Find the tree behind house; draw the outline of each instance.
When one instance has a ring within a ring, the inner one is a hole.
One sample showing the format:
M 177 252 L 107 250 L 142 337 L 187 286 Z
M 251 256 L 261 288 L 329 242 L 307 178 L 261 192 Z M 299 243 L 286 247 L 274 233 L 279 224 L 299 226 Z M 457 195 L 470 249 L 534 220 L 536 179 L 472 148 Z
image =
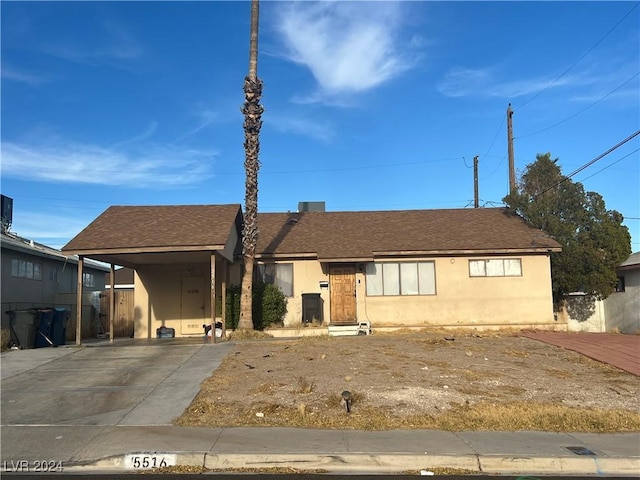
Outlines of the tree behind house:
M 559 305 L 564 295 L 574 292 L 582 292 L 593 295 L 600 299 L 605 298 L 614 291 L 617 282 L 616 267 L 631 254 L 629 230 L 622 224 L 624 217 L 616 210 L 607 210 L 602 196 L 595 192 L 585 192 L 582 184 L 573 182 L 562 174 L 557 162 L 548 154 L 536 156 L 536 161 L 528 165 L 518 184 L 516 192 L 507 196 L 503 199 L 510 209 L 516 212 L 530 224 L 556 239 L 562 245 L 562 251 L 551 253 L 552 278 L 554 302 Z

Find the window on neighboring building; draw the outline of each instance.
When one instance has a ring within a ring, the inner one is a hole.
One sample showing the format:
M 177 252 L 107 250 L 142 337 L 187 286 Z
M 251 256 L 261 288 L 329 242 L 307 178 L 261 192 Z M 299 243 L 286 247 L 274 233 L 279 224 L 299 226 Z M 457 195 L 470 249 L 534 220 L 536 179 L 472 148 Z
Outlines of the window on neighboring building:
M 623 276 L 618 276 L 617 278 L 617 282 L 615 291 L 618 292 L 625 292 L 625 277 Z
M 469 260 L 469 273 L 470 277 L 493 277 L 516 276 L 522 276 L 522 272 L 521 259 L 517 258 L 505 258 L 503 259 L 493 259 Z
M 367 263 L 365 272 L 366 278 L 366 292 L 368 296 L 423 295 L 433 295 L 436 293 L 435 282 L 435 266 L 434 262 L 402 262 L 400 263 L 388 262 Z
M 58 267 L 56 266 L 50 266 L 49 269 L 49 273 L 48 275 L 49 281 L 54 282 L 58 282 Z
M 257 264 L 257 278 L 266 284 L 274 284 L 278 286 L 286 297 L 293 297 L 293 263 L 271 263 L 269 264 Z
M 95 278 L 94 274 L 90 273 L 83 273 L 83 286 L 88 287 L 94 287 L 95 285 Z
M 38 280 L 42 280 L 42 268 L 41 264 L 29 261 L 24 260 L 12 259 L 11 268 L 11 275 L 18 278 L 24 278 Z

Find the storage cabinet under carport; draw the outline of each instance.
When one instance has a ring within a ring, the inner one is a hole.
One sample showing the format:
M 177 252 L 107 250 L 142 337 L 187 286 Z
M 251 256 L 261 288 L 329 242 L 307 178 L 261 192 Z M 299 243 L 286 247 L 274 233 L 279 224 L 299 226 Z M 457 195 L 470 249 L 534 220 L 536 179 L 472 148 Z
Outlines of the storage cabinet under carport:
M 306 324 L 315 321 L 322 323 L 323 321 L 323 301 L 320 293 L 302 293 L 302 322 Z

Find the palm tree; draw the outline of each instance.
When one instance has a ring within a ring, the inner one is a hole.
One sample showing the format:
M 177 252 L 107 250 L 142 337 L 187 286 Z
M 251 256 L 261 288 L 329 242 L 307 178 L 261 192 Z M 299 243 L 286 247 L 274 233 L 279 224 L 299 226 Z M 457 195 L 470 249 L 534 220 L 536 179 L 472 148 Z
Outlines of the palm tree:
M 244 144 L 245 152 L 245 206 L 243 236 L 243 249 L 244 271 L 242 280 L 241 307 L 238 329 L 253 329 L 252 308 L 252 296 L 254 261 L 258 237 L 257 212 L 258 208 L 258 171 L 260 166 L 259 157 L 259 134 L 262 123 L 261 116 L 264 110 L 260 103 L 262 92 L 262 82 L 257 76 L 258 30 L 259 0 L 252 0 L 251 11 L 249 70 L 244 80 L 244 88 L 245 100 L 242 110 L 245 117 L 244 124 L 245 140 Z

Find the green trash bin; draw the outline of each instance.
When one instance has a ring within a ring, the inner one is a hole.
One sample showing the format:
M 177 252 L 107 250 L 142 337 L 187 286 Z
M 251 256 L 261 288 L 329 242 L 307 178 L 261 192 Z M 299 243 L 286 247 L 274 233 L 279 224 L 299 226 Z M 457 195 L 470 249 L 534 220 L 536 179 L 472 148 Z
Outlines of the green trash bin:
M 35 348 L 37 325 L 36 325 L 38 313 L 37 309 L 28 309 L 24 310 L 18 310 L 8 311 L 10 319 L 11 340 L 21 349 L 31 349 Z

